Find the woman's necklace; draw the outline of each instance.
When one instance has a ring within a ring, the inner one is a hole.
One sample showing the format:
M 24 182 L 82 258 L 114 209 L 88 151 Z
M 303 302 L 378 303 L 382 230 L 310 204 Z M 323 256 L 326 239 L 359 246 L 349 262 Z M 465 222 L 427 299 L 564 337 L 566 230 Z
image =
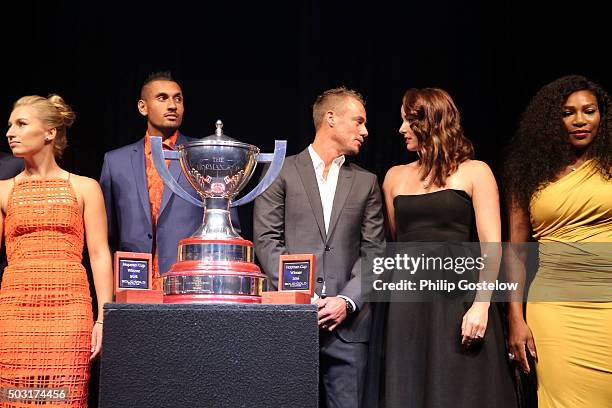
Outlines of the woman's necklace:
M 421 185 L 424 190 L 428 190 L 430 188 L 431 184 L 429 174 L 427 176 L 420 180 Z M 422 171 L 422 167 L 420 163 L 417 168 L 417 174 L 420 175 Z
M 578 159 L 575 163 L 570 165 L 571 172 L 572 171 L 576 171 L 583 163 L 584 165 L 585 160 Z
M 426 177 L 426 178 L 420 181 L 422 186 L 424 190 L 428 190 L 430 186 L 430 184 L 429 177 Z

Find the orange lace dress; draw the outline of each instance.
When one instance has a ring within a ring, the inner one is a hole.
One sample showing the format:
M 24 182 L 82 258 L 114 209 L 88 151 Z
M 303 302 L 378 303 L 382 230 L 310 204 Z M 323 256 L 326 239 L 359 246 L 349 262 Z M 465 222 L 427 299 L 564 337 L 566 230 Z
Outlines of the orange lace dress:
M 84 233 L 83 217 L 74 192 L 69 180 L 56 178 L 44 180 L 23 180 L 16 183 L 8 199 L 4 228 L 8 262 L 8 266 L 5 270 L 0 293 L 0 388 L 61 388 L 68 389 L 68 401 L 48 403 L 44 406 L 73 407 L 87 407 L 87 388 L 90 375 L 90 344 L 93 321 L 92 304 L 86 272 L 81 263 Z M 0 402 L 0 407 L 31 407 L 35 401 L 10 402 Z

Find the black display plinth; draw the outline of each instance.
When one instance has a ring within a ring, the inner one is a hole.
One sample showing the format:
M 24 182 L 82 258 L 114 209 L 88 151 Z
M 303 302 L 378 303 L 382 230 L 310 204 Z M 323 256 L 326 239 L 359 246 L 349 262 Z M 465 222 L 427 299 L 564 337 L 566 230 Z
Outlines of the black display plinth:
M 210 407 L 318 407 L 318 335 L 316 306 L 310 305 L 162 304 L 106 304 L 105 308 L 104 333 L 100 378 L 99 408 Z

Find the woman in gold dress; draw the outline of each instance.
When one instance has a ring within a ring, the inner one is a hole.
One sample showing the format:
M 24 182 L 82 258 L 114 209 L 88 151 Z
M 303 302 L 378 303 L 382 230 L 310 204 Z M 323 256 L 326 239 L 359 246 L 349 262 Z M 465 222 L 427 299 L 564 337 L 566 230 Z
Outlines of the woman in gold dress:
M 536 240 L 539 245 L 539 267 L 528 293 L 525 321 L 521 299 L 514 299 L 509 308 L 509 335 L 510 357 L 516 360 L 525 371 L 529 371 L 527 352 L 534 358 L 537 376 L 539 408 L 582 407 L 612 407 L 612 248 L 612 110 L 611 99 L 600 86 L 581 76 L 565 76 L 543 87 L 534 97 L 523 114 L 510 150 L 505 171 L 505 183 L 509 199 L 509 233 L 512 244 Z

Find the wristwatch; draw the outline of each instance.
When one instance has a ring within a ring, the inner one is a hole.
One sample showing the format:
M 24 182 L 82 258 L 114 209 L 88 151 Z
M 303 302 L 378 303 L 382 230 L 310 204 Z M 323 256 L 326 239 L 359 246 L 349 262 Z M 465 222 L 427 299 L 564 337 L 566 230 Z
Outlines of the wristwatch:
M 348 315 L 354 312 L 355 310 L 351 302 L 347 299 L 345 299 L 346 305 L 346 311 L 347 315 Z

